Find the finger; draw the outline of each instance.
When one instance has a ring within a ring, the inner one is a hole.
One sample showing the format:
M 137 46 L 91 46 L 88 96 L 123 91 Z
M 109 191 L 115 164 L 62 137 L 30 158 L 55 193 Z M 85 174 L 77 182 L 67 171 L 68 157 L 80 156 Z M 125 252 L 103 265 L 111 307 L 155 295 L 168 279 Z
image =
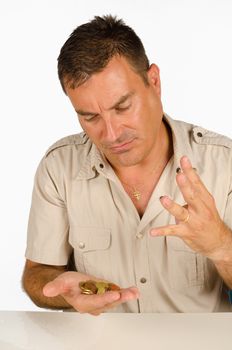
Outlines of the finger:
M 186 203 L 198 212 L 200 212 L 205 209 L 204 208 L 204 202 L 203 202 L 199 192 L 196 188 L 194 188 L 190 181 L 184 173 L 178 173 L 176 177 L 176 181 Z
M 98 316 L 103 312 L 105 311 L 102 311 L 100 308 L 98 312 L 98 310 L 96 310 L 88 313 L 94 316 Z
M 94 310 L 90 312 L 89 313 L 93 315 L 97 315 L 96 316 L 100 314 L 105 312 L 106 311 L 111 310 L 115 308 L 125 302 L 124 300 L 123 302 L 121 300 L 105 305 L 103 308 L 99 308 Z
M 139 293 L 137 288 L 133 288 L 137 291 L 134 291 L 127 289 L 121 291 L 121 298 L 119 300 L 105 306 L 104 310 L 110 310 L 108 309 L 114 308 L 119 305 L 126 302 L 140 298 L 139 297 Z
M 120 299 L 121 297 L 120 292 L 116 291 L 110 291 L 103 294 L 86 295 L 82 294 L 79 296 L 76 304 L 76 308 L 81 312 L 87 312 L 89 313 L 95 310 L 103 308 L 108 304 L 110 304 Z
M 98 307 L 106 307 L 109 305 L 117 305 L 122 303 L 133 299 L 137 299 L 139 296 L 139 292 L 137 288 L 135 287 L 128 287 L 130 288 L 122 289 L 118 292 L 120 296 L 120 298 L 116 300 L 114 298 L 114 300 L 107 298 L 107 299 L 105 298 L 102 305 L 99 305 L 98 303 Z M 111 292 L 107 292 L 102 295 L 98 295 L 103 297 L 103 296 L 107 297 Z M 114 291 L 113 293 L 115 293 Z M 96 304 L 95 305 L 96 307 Z
M 153 236 L 176 236 L 182 238 L 184 235 L 184 227 L 185 226 L 177 224 L 179 225 L 170 225 L 154 228 L 150 230 L 150 235 Z
M 122 302 L 118 301 L 115 302 L 110 304 L 105 305 L 103 308 L 99 308 L 89 312 L 92 315 L 98 316 L 99 315 L 102 313 L 107 312 L 105 311 L 111 310 L 122 304 Z
M 186 208 L 186 206 L 182 206 L 178 204 L 169 197 L 167 196 L 162 196 L 160 199 L 161 204 L 162 204 L 167 211 L 172 215 L 173 215 L 178 222 L 183 221 L 185 221 L 189 214 L 189 212 Z
M 210 195 L 209 191 L 208 190 L 194 168 L 192 166 L 191 162 L 187 156 L 183 156 L 180 160 L 180 164 L 184 174 L 186 175 L 192 185 L 196 190 L 198 193 L 204 197 L 206 197 Z
M 121 296 L 120 301 L 123 302 L 134 299 L 138 299 L 140 294 L 138 288 L 133 286 L 134 287 L 130 287 L 122 289 L 121 290 Z
M 59 295 L 68 293 L 70 289 L 70 286 L 67 285 L 64 280 L 62 280 L 57 278 L 52 281 L 48 282 L 43 288 L 43 294 L 47 297 L 55 297 Z
M 130 300 L 138 299 L 139 297 L 139 292 L 137 288 L 135 287 L 131 287 L 129 288 L 123 289 L 120 291 L 121 295 L 120 299 L 114 302 L 107 304 L 102 308 L 99 308 L 94 310 L 90 312 L 89 313 L 93 315 L 98 315 L 101 313 L 114 308 Z
M 97 315 L 105 310 L 108 310 L 129 300 L 136 299 L 137 299 L 139 295 L 138 291 L 136 287 L 129 287 L 131 288 L 121 289 L 120 292 L 107 292 L 103 294 L 97 295 L 82 295 L 83 299 L 78 301 L 81 303 L 81 309 L 79 308 L 80 313 L 81 312 L 87 312 L 94 315 Z M 117 299 L 109 297 L 112 293 L 118 293 L 120 297 Z

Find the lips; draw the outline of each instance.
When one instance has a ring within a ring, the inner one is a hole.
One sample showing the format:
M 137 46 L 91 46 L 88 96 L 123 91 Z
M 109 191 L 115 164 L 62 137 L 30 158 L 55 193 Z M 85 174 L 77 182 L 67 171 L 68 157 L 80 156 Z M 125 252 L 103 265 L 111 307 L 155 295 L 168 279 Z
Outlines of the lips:
M 118 146 L 110 147 L 110 150 L 114 153 L 119 153 L 129 150 L 132 146 L 132 142 L 133 144 L 134 138 L 133 140 L 125 142 L 125 143 L 117 145 Z

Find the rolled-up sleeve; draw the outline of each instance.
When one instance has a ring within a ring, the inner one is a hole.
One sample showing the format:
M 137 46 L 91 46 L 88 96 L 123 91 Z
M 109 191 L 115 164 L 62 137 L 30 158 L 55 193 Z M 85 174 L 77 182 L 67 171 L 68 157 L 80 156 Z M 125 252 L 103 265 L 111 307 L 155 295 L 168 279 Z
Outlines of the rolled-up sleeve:
M 31 207 L 29 216 L 27 236 L 27 246 L 25 255 L 27 259 L 44 264 L 55 265 L 66 265 L 72 249 L 68 242 L 69 225 L 66 205 L 59 191 L 59 174 L 52 168 L 53 156 L 51 155 L 42 159 L 39 165 L 35 176 Z

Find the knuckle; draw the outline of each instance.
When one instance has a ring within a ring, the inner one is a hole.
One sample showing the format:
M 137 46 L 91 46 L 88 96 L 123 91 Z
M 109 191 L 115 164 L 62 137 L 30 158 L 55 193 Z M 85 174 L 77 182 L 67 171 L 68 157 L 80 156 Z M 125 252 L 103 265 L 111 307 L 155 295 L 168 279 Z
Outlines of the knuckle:
M 200 178 L 197 176 L 193 179 L 193 184 L 198 187 L 199 185 L 200 187 L 201 182 Z
M 198 232 L 202 232 L 205 226 L 204 222 L 202 220 L 198 220 L 195 224 L 195 230 Z
M 212 212 L 212 211 L 207 208 L 205 212 L 205 219 L 208 221 L 206 222 L 211 221 L 212 221 L 214 217 L 213 213 Z
M 169 228 L 168 233 L 168 234 L 173 235 L 175 235 L 175 230 L 173 227 Z
M 190 200 L 190 201 L 194 200 L 195 197 L 197 193 L 195 193 L 197 192 L 192 189 L 188 194 L 188 200 Z
M 184 217 L 186 214 L 186 209 L 183 207 L 181 207 L 180 210 L 180 216 Z

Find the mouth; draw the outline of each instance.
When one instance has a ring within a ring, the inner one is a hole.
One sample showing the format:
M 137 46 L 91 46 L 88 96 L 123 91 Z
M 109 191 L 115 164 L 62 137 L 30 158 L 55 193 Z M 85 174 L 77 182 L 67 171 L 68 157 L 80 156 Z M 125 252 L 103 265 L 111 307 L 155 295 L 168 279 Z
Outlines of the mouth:
M 133 143 L 135 139 L 133 139 L 131 140 L 126 142 L 113 147 L 111 147 L 109 148 L 111 152 L 116 154 L 118 153 L 122 153 L 127 151 L 131 149 L 133 145 L 131 144 Z

